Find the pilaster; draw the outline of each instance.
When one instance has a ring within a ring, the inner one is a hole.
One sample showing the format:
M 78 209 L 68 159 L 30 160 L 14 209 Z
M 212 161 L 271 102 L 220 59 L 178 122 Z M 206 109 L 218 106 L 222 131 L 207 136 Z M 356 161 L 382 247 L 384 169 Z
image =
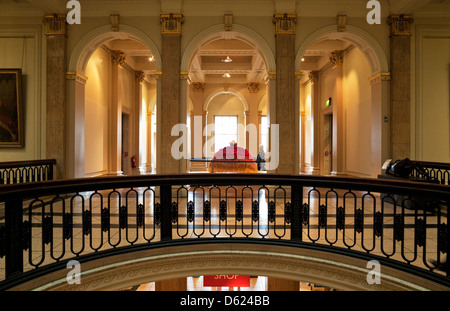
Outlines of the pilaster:
M 390 90 L 391 94 L 390 125 L 390 153 L 393 160 L 410 157 L 411 135 L 411 122 L 410 118 L 411 104 L 411 65 L 411 25 L 414 21 L 411 16 L 397 15 L 388 17 L 388 23 L 391 27 L 390 42 L 391 87 Z
M 46 26 L 47 64 L 46 119 L 46 157 L 50 159 L 56 159 L 56 165 L 54 175 L 54 179 L 59 179 L 66 178 L 66 123 L 67 91 L 66 87 L 67 59 L 67 49 L 66 16 L 63 14 L 50 14 L 45 16 L 43 22 Z
M 311 71 L 309 76 L 311 83 L 311 127 L 312 131 L 311 144 L 312 153 L 311 160 L 311 165 L 309 173 L 315 175 L 320 173 L 320 100 L 319 93 L 320 89 L 319 76 L 319 71 Z
M 180 123 L 180 90 L 181 39 L 181 26 L 184 21 L 183 14 L 161 14 L 160 18 L 162 39 L 162 65 L 161 106 L 160 115 L 162 120 L 158 120 L 158 129 L 161 134 L 161 143 L 158 147 L 159 155 L 156 160 L 160 162 L 157 166 L 160 174 L 173 174 L 180 173 L 180 164 L 172 155 L 171 150 L 172 144 L 179 138 L 171 135 L 172 127 Z
M 279 126 L 279 160 L 276 172 L 280 174 L 298 174 L 298 163 L 296 163 L 298 147 L 298 123 L 296 123 L 296 111 L 295 90 L 295 36 L 296 14 L 275 14 L 272 19 L 275 25 L 276 43 L 276 122 Z

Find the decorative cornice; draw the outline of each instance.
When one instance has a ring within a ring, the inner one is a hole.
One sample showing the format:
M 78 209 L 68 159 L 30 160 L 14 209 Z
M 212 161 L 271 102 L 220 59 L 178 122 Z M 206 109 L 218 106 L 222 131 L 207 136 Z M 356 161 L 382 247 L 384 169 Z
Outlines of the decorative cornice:
M 395 16 L 389 16 L 388 19 L 387 24 L 391 26 L 391 36 L 411 36 L 411 25 L 414 21 L 415 20 L 411 17 L 413 16 L 397 15 L 393 15 Z
M 390 81 L 391 79 L 391 73 L 385 73 L 381 72 L 371 77 L 369 77 L 369 80 L 371 85 L 382 81 Z
M 168 14 L 161 14 L 160 17 L 161 29 L 161 33 L 164 35 L 181 35 L 181 26 L 184 22 L 184 18 L 182 14 L 175 14 L 172 13 Z
M 67 72 L 66 74 L 66 78 L 69 80 L 75 80 L 77 82 L 81 82 L 79 83 L 85 84 L 87 83 L 88 77 L 85 76 L 77 72 Z
M 276 26 L 276 35 L 295 35 L 295 28 L 297 19 L 296 14 L 290 14 L 284 13 L 286 14 L 274 14 L 273 17 L 273 22 Z
M 66 33 L 66 27 L 67 23 L 65 14 L 49 14 L 51 15 L 46 15 L 43 20 L 43 22 L 46 26 L 46 35 L 48 36 L 61 35 L 65 35 Z

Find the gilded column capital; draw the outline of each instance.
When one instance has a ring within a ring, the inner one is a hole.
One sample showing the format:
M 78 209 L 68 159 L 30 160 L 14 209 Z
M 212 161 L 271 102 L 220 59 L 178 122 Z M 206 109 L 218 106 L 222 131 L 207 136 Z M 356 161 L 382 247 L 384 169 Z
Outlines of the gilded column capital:
M 136 81 L 139 81 L 137 82 L 142 83 L 144 81 L 145 77 L 145 73 L 142 71 L 135 71 L 135 75 Z
M 66 33 L 66 28 L 67 24 L 66 15 L 64 14 L 49 14 L 44 17 L 43 22 L 46 26 L 46 35 L 48 36 L 61 35 L 65 35 Z
M 399 15 L 392 15 L 394 16 L 389 16 L 388 19 L 387 23 L 391 26 L 391 36 L 411 36 L 411 25 L 414 21 L 415 20 L 411 17 L 413 16 Z
M 168 14 L 161 14 L 160 17 L 161 29 L 161 33 L 164 35 L 181 35 L 181 26 L 184 22 L 184 18 L 182 14 L 175 14 L 172 13 Z
M 199 82 L 193 82 L 192 84 L 192 88 L 194 92 L 199 93 L 200 93 L 204 91 L 205 83 Z
M 335 50 L 329 55 L 330 61 L 333 66 L 334 69 L 335 67 L 343 64 L 344 52 L 345 51 L 339 50 Z
M 274 14 L 273 17 L 273 22 L 276 26 L 276 35 L 295 35 L 295 29 L 297 18 L 296 14 L 290 14 L 284 13 L 286 14 Z
M 121 51 L 117 50 L 112 50 L 111 53 L 111 57 L 113 64 L 121 66 L 125 65 L 124 64 L 126 59 L 126 55 Z
M 249 93 L 258 93 L 259 91 L 259 86 L 260 84 L 256 82 L 250 82 L 246 85 L 248 86 Z
M 316 82 L 319 78 L 319 72 L 317 71 L 311 71 L 308 76 L 311 81 L 312 82 Z

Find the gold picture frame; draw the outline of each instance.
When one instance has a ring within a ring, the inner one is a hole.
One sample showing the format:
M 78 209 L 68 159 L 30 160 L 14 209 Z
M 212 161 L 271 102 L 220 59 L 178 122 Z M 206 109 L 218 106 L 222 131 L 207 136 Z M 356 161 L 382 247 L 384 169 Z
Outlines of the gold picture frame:
M 9 147 L 15 147 L 17 148 L 24 147 L 24 133 L 23 114 L 22 91 L 22 69 L 0 69 L 0 148 Z

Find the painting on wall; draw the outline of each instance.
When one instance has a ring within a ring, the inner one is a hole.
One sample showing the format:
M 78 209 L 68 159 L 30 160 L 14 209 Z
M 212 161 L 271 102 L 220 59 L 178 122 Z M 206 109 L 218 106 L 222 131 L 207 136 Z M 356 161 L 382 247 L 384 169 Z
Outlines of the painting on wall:
M 24 147 L 24 130 L 23 117 L 22 94 L 22 69 L 0 69 L 0 148 L 7 147 Z

